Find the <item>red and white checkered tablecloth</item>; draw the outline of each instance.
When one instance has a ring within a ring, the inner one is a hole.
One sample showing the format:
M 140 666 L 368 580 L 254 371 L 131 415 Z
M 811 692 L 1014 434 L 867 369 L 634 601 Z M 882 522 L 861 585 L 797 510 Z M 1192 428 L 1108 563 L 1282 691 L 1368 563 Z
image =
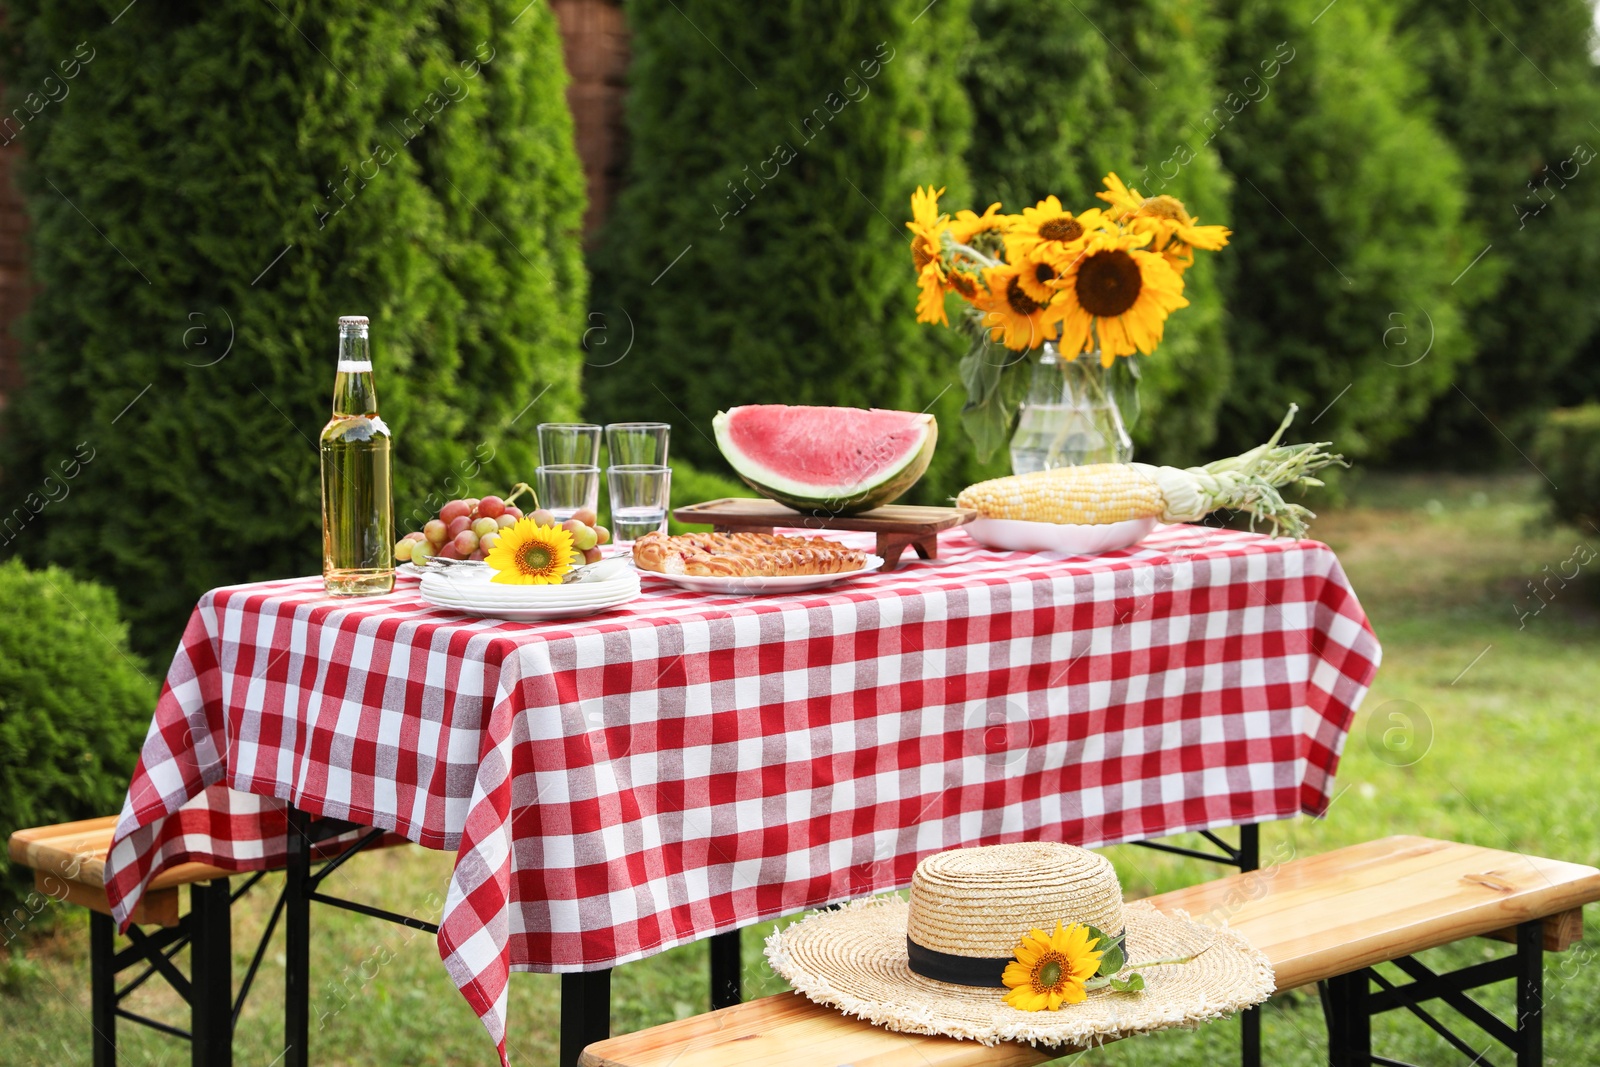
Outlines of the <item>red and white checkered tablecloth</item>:
M 1320 543 L 1172 525 L 1131 549 L 1093 558 L 985 551 L 959 530 L 941 536 L 941 557 L 794 596 L 702 596 L 647 577 L 642 598 L 598 617 L 534 624 L 472 620 L 424 605 L 408 578 L 389 597 L 332 599 L 315 577 L 216 589 L 199 601 L 169 672 L 110 852 L 106 884 L 117 918 L 124 921 L 154 872 L 189 859 L 245 870 L 284 862 L 285 806 L 392 830 L 424 846 L 458 853 L 437 940 L 443 962 L 504 1053 L 508 972 L 601 969 L 764 919 L 907 884 L 918 859 L 945 848 L 1020 839 L 1062 840 L 1090 846 L 1324 811 L 1348 727 L 1379 663 L 1379 646 L 1332 551 Z

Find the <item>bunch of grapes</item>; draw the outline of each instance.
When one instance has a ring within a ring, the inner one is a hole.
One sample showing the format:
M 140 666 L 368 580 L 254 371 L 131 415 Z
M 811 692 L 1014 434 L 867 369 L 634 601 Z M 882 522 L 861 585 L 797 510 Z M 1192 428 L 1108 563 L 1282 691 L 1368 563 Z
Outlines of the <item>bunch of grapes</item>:
M 421 567 L 432 556 L 453 560 L 483 560 L 495 546 L 502 532 L 524 517 L 522 510 L 500 497 L 492 496 L 451 500 L 440 509 L 438 517 L 425 523 L 421 531 L 409 533 L 394 546 L 396 562 L 411 562 Z M 597 524 L 597 517 L 591 509 L 580 509 L 572 518 L 558 524 L 553 513 L 540 509 L 527 516 L 540 525 L 557 525 L 571 533 L 574 548 L 591 564 L 601 558 L 599 546 L 610 542 L 609 530 Z

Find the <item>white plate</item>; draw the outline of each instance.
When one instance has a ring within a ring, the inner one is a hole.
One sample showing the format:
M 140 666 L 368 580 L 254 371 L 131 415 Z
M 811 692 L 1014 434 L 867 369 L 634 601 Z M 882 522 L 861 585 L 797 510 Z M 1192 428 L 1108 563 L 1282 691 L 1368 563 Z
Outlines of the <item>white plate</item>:
M 1050 551 L 1076 555 L 1092 555 L 1112 551 L 1133 545 L 1151 533 L 1157 524 L 1157 519 L 1150 517 L 1105 524 L 1063 524 L 1017 520 L 978 518 L 961 528 L 982 545 L 994 549 L 1026 551 Z
M 829 574 L 782 576 L 701 576 L 670 574 L 641 570 L 639 573 L 668 581 L 694 591 L 727 595 L 757 595 L 801 592 L 823 587 L 844 579 L 852 578 L 875 571 L 883 566 L 884 560 L 880 556 L 869 554 L 864 567 L 853 571 Z
M 639 591 L 638 575 L 630 570 L 610 581 L 559 585 L 512 585 L 492 583 L 486 579 L 456 579 L 433 573 L 428 574 L 421 583 L 420 592 L 425 599 L 444 603 L 480 605 L 486 607 L 540 608 L 611 602 L 630 598 Z

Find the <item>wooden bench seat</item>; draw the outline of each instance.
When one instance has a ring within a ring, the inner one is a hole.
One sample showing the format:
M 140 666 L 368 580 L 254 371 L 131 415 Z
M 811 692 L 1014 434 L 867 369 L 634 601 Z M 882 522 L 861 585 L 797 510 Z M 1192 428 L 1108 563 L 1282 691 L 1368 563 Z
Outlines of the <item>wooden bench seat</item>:
M 1368 967 L 1475 935 L 1516 940 L 1519 929 L 1534 931 L 1533 951 L 1562 951 L 1581 936 L 1581 905 L 1600 899 L 1600 871 L 1588 866 L 1420 837 L 1392 837 L 1231 876 L 1151 898 L 1158 909 L 1187 911 L 1197 921 L 1239 929 L 1273 961 L 1279 990 L 1365 973 Z M 1015 1067 L 1040 1063 L 1073 1052 L 1007 1044 L 989 1048 L 971 1041 L 892 1033 L 787 992 L 589 1045 L 579 1060 L 584 1067 L 766 1067 Z M 1534 1055 L 1519 1054 L 1518 1063 L 1539 1061 Z
M 36 889 L 52 898 L 76 904 L 105 915 L 112 913 L 104 886 L 105 858 L 119 817 L 109 816 L 17 831 L 10 836 L 9 855 L 13 862 L 33 869 Z M 165 870 L 150 880 L 147 891 L 131 917 L 134 924 L 174 927 L 179 923 L 179 887 L 226 877 L 238 873 L 199 863 L 184 863 Z

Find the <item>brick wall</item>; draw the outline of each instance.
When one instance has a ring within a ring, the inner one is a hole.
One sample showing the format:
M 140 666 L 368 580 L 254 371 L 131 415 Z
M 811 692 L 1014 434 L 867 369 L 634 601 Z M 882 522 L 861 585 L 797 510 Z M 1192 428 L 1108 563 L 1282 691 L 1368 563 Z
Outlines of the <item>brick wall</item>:
M 620 180 L 625 143 L 622 108 L 629 57 L 628 34 L 620 0 L 550 0 L 563 35 L 565 60 L 571 80 L 567 98 L 575 118 L 577 148 L 585 173 L 589 202 L 584 233 L 592 234 L 604 220 Z

